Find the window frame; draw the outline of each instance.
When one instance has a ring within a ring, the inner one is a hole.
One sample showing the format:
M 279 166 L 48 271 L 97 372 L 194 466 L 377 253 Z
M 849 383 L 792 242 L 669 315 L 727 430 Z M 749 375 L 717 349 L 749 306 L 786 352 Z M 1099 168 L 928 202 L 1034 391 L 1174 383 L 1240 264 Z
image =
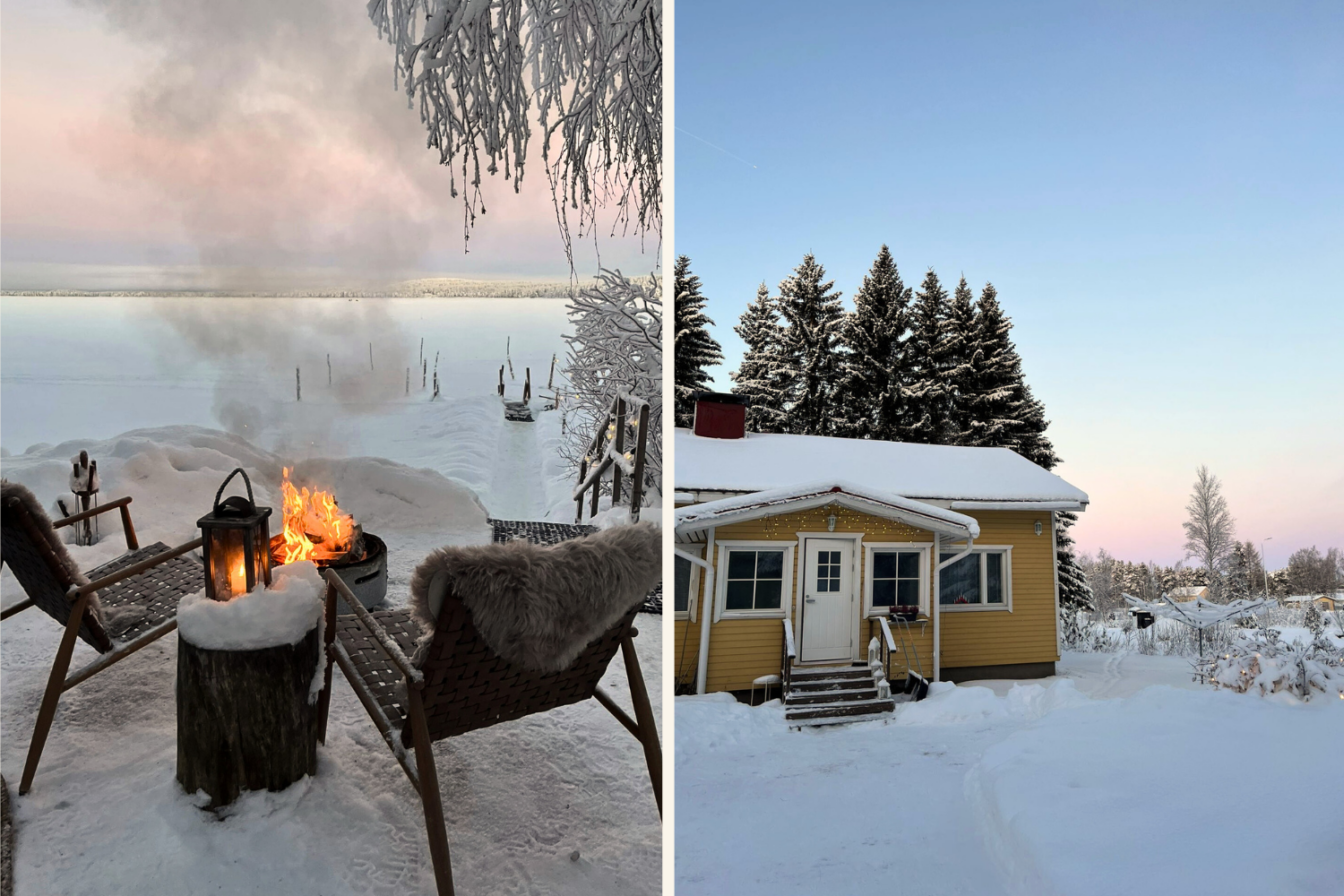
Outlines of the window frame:
M 877 552 L 897 552 L 920 553 L 919 596 L 919 612 L 927 617 L 930 613 L 931 573 L 930 558 L 933 546 L 932 542 L 864 542 L 863 605 L 862 610 L 864 618 L 874 618 L 888 615 L 889 607 L 878 607 L 873 604 L 874 558 Z
M 715 621 L 726 619 L 789 619 L 790 596 L 793 585 L 793 544 L 779 541 L 741 541 L 734 540 L 716 542 L 717 553 L 715 568 Z M 779 609 L 726 609 L 729 554 L 733 551 L 779 551 L 783 553 L 783 566 L 781 582 L 781 600 Z
M 987 595 L 987 565 L 982 555 L 997 553 L 1003 556 L 1002 579 L 1003 583 L 1004 599 L 1001 603 L 990 603 L 983 601 L 976 604 L 944 604 L 939 601 L 939 613 L 948 612 L 1012 612 L 1012 545 L 977 545 L 973 546 L 970 553 L 979 557 L 979 576 L 981 597 Z M 964 546 L 948 545 L 941 548 L 940 553 L 958 554 L 964 550 Z M 940 574 L 939 589 L 941 591 L 942 579 Z
M 674 620 L 696 622 L 698 615 L 697 610 L 699 602 L 698 595 L 703 579 L 703 568 L 690 562 L 691 576 L 688 588 L 688 605 L 686 610 L 675 610 L 675 564 L 674 562 L 673 602 L 674 614 Z M 694 553 L 704 560 L 705 544 L 675 544 L 676 549 L 688 553 Z

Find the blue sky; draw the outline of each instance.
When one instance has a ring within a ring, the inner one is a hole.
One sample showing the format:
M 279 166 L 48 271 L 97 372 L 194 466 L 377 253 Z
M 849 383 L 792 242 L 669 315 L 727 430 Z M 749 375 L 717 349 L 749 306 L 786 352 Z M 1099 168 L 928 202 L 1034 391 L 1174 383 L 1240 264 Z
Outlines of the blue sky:
M 963 273 L 977 290 L 989 279 L 1011 317 L 1030 384 L 1046 405 L 1064 476 L 1090 493 L 1094 502 L 1076 531 L 1084 549 L 1101 547 L 1128 559 L 1180 560 L 1184 505 L 1201 462 L 1222 478 L 1241 538 L 1269 542 L 1269 564 L 1281 565 L 1294 547 L 1344 545 L 1344 309 L 1339 266 L 1344 249 L 1344 4 L 1139 4 L 853 3 L 820 9 L 815 3 L 682 1 L 676 4 L 675 248 L 691 258 L 729 360 L 716 382 L 740 361 L 741 343 L 730 329 L 763 279 L 772 289 L 812 250 L 849 301 L 881 244 L 888 243 L 907 283 L 917 284 L 931 265 L 950 288 Z

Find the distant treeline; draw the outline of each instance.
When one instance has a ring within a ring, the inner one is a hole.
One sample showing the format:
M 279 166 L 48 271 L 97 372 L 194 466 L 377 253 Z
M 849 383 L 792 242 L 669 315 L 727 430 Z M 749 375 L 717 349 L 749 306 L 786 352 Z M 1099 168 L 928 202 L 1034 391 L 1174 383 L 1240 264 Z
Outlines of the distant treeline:
M 596 282 L 591 280 L 574 283 L 567 281 L 525 281 L 462 280 L 447 278 L 430 278 L 406 281 L 377 289 L 323 289 L 276 291 L 168 289 L 163 290 L 0 290 L 0 295 L 35 297 L 191 297 L 214 298 L 563 298 L 569 298 L 579 290 L 591 288 Z

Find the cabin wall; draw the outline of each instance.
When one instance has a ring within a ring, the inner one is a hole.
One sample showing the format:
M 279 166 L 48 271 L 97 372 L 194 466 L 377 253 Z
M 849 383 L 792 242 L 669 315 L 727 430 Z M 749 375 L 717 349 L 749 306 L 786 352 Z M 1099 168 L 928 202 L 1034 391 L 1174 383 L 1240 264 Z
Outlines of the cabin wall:
M 978 511 L 966 513 L 980 521 L 981 533 L 975 544 L 1012 546 L 1011 575 L 1012 610 L 949 611 L 942 614 L 942 668 L 1057 662 L 1057 651 L 1051 513 L 1033 511 Z M 932 543 L 932 534 L 905 524 L 838 507 L 822 507 L 717 527 L 715 541 L 766 541 L 794 548 L 792 581 L 785 596 L 788 618 L 798 641 L 797 584 L 802 561 L 798 532 L 827 533 L 828 516 L 836 515 L 834 535 L 862 533 L 857 549 L 858 594 L 854 613 L 861 614 L 866 587 L 863 545 L 874 543 Z M 712 626 L 706 690 L 748 690 L 756 677 L 779 673 L 784 637 L 780 618 L 722 619 Z M 694 686 L 701 625 L 712 606 L 703 593 L 704 576 L 700 574 L 692 585 L 699 605 L 696 622 L 674 621 L 676 681 Z M 910 649 L 891 657 L 890 677 L 899 680 L 910 667 L 932 677 L 933 622 L 913 623 L 903 644 Z M 859 620 L 858 658 L 866 662 L 868 641 L 881 633 L 874 617 Z M 720 577 L 717 548 L 708 559 L 714 564 L 716 583 Z M 932 575 L 930 570 L 927 597 L 932 604 Z M 1042 522 L 1042 535 L 1036 536 L 1033 525 Z

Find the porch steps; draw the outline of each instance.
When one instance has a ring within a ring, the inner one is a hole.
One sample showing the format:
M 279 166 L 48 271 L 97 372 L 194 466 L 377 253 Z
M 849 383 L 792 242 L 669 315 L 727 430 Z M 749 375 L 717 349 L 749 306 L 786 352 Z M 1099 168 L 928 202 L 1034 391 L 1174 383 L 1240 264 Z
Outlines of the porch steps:
M 786 722 L 793 727 L 836 724 L 871 720 L 885 717 L 894 709 L 896 701 L 890 698 L 879 698 L 872 674 L 866 667 L 844 666 L 845 667 L 795 668 L 791 676 L 791 691 L 785 700 Z

